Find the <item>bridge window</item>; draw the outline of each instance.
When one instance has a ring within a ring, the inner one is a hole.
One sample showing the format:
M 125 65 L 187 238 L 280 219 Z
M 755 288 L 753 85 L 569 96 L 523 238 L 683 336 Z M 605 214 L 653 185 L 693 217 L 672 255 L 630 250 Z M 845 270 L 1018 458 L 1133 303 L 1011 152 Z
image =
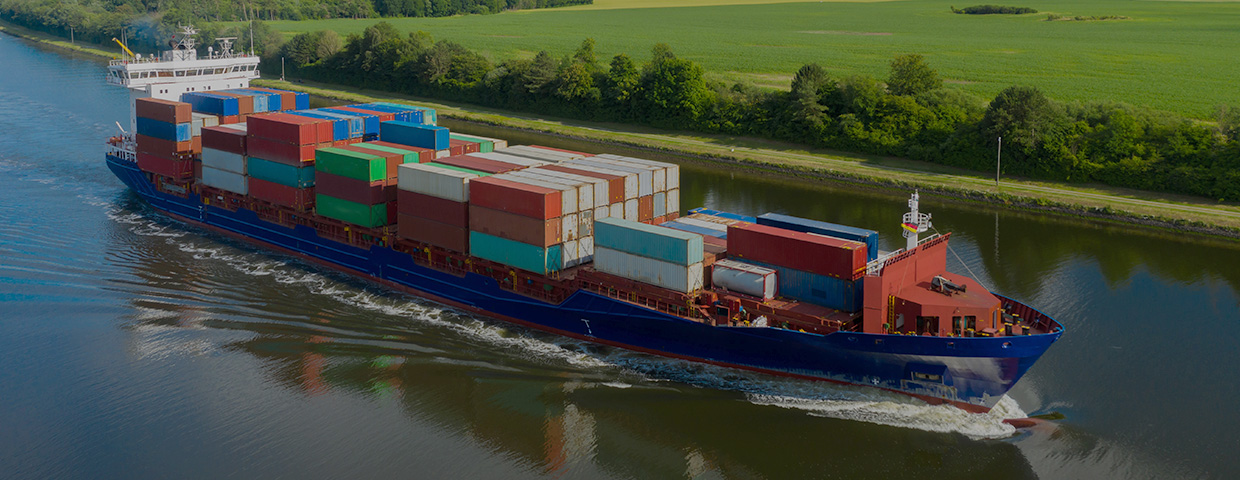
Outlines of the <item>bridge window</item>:
M 185 76 L 186 72 L 182 70 L 179 70 L 175 71 L 175 76 L 177 77 L 181 77 Z
M 186 76 L 194 76 L 198 75 L 199 71 L 199 70 L 196 69 L 186 70 Z
M 129 77 L 131 79 L 135 79 L 139 78 L 137 72 L 130 72 Z

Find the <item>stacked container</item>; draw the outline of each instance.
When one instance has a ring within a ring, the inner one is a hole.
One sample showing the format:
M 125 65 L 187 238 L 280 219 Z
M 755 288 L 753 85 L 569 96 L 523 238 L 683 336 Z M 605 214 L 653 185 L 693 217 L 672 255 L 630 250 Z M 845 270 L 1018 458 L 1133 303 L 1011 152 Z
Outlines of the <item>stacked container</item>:
M 469 215 L 470 183 L 490 174 L 458 167 L 432 163 L 407 163 L 400 166 L 398 174 L 398 212 L 397 221 L 399 237 L 462 253 L 470 253 Z
M 471 232 L 471 254 L 540 274 L 560 270 L 568 264 L 575 264 L 572 257 L 579 251 L 579 230 L 580 224 L 578 187 L 541 178 L 519 175 L 513 172 L 493 176 L 471 182 L 470 228 Z M 565 255 L 564 242 L 572 242 L 573 254 Z M 515 252 L 509 255 L 505 249 Z
M 281 113 L 251 116 L 247 123 L 246 151 L 247 157 L 246 172 L 250 179 L 250 194 L 255 198 L 304 211 L 313 207 L 315 179 L 315 148 L 330 145 L 333 134 L 333 124 L 328 121 Z
M 296 92 L 284 90 L 256 87 L 251 87 L 250 90 L 260 91 L 278 94 L 281 96 L 281 111 L 296 110 L 304 110 L 309 108 L 309 94 L 302 92 Z
M 473 143 L 478 145 L 477 153 L 488 153 L 492 152 L 496 149 L 500 149 L 507 148 L 507 142 L 503 140 L 485 137 L 455 133 L 450 133 L 450 139 Z
M 436 157 L 450 156 L 451 143 L 448 128 L 398 121 L 380 122 L 379 138 L 381 141 L 429 149 L 436 151 Z
M 403 155 L 397 154 L 380 155 L 376 152 L 372 153 L 365 149 L 352 149 L 325 147 L 315 151 L 316 214 L 367 228 L 382 227 L 396 220 L 395 191 L 392 187 L 395 182 L 389 175 L 389 166 L 394 178 L 397 168 L 403 160 Z
M 389 109 L 395 111 L 407 111 L 413 113 L 410 120 L 406 121 L 428 125 L 437 125 L 437 115 L 436 110 L 430 108 L 385 102 L 377 102 L 363 105 L 368 108 L 380 108 Z
M 599 271 L 685 293 L 697 291 L 703 287 L 703 260 L 704 256 L 702 236 L 673 229 L 616 218 L 605 218 L 595 222 L 595 241 L 594 268 Z
M 201 143 L 192 136 L 191 124 L 193 119 L 191 104 L 153 98 L 142 98 L 135 101 L 137 163 L 141 170 L 153 173 L 180 181 L 191 180 L 194 176 L 194 154 L 201 151 Z
M 200 176 L 201 182 L 205 185 L 244 195 L 250 194 L 250 183 L 246 177 L 248 160 L 245 147 L 247 123 L 235 124 L 203 128 L 202 168 Z
M 860 281 L 853 281 L 853 277 L 864 270 L 867 259 L 867 246 L 863 243 L 814 234 L 782 229 L 765 225 L 737 223 L 728 227 L 728 257 L 747 263 L 778 271 L 780 292 L 782 296 L 841 310 L 853 312 L 860 308 Z
M 768 213 L 757 217 L 757 224 L 790 230 L 827 236 L 864 243 L 867 249 L 867 261 L 872 261 L 876 259 L 879 252 L 878 247 L 878 232 L 854 227 L 807 219 L 772 213 Z
M 667 163 L 606 154 L 597 156 L 566 161 L 562 166 L 570 168 L 588 169 L 597 173 L 604 173 L 627 176 L 623 203 L 617 206 L 613 203 L 610 209 L 612 217 L 619 217 L 629 220 L 657 224 L 679 216 L 679 166 Z
M 208 114 L 220 117 L 220 124 L 239 123 L 240 107 L 239 102 L 235 97 L 205 92 L 188 92 L 181 95 L 181 101 L 190 104 L 193 112 Z

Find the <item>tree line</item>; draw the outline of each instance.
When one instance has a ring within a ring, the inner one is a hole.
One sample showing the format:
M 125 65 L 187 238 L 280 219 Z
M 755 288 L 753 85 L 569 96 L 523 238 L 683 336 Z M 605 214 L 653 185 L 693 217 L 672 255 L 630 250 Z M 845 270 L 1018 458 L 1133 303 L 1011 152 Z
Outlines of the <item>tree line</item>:
M 620 122 L 710 133 L 764 137 L 853 152 L 897 156 L 982 171 L 994 171 L 996 150 L 1002 137 L 1003 173 L 1039 179 L 1108 185 L 1203 196 L 1220 200 L 1240 200 L 1240 107 L 1220 108 L 1215 124 L 1125 104 L 1108 102 L 1057 102 L 1030 86 L 1010 86 L 988 101 L 956 90 L 943 88 L 941 79 L 920 55 L 900 55 L 891 61 L 889 77 L 837 76 L 819 64 L 807 64 L 796 72 L 789 91 L 762 90 L 750 84 L 708 81 L 700 64 L 676 56 L 668 45 L 655 44 L 649 61 L 641 64 L 625 53 L 604 61 L 596 57 L 594 40 L 586 39 L 574 53 L 559 58 L 543 50 L 530 59 L 513 59 L 497 62 L 451 41 L 434 41 L 426 32 L 403 33 L 383 21 L 358 34 L 343 38 L 327 30 L 292 37 L 279 51 L 293 75 L 312 80 L 587 120 Z M 266 61 L 280 61 L 273 54 Z

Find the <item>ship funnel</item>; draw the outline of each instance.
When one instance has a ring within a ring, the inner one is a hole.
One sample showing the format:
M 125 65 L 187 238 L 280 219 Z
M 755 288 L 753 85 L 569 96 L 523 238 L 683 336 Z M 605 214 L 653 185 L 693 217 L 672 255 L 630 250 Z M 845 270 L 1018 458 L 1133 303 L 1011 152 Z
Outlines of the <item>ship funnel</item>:
M 913 251 L 917 246 L 919 242 L 919 234 L 927 231 L 932 227 L 930 214 L 919 212 L 919 193 L 915 191 L 908 202 L 910 211 L 904 214 L 902 220 L 903 235 L 906 239 L 906 251 Z

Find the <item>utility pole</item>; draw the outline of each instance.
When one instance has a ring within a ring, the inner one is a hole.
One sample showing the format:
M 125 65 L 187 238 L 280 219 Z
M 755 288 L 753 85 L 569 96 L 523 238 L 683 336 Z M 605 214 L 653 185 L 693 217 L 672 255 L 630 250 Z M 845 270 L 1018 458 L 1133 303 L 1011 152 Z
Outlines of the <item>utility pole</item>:
M 253 24 L 253 20 L 251 20 L 249 24 L 250 36 L 250 54 L 253 55 L 254 53 L 254 41 Z
M 280 81 L 285 81 L 285 57 L 281 56 L 281 74 Z
M 74 29 L 71 25 L 70 27 L 71 39 L 71 44 L 73 44 L 75 43 L 74 38 Z
M 1001 158 L 1002 138 L 1001 135 L 998 139 L 998 146 L 996 168 L 996 187 L 1000 186 L 999 185 L 1000 176 Z

